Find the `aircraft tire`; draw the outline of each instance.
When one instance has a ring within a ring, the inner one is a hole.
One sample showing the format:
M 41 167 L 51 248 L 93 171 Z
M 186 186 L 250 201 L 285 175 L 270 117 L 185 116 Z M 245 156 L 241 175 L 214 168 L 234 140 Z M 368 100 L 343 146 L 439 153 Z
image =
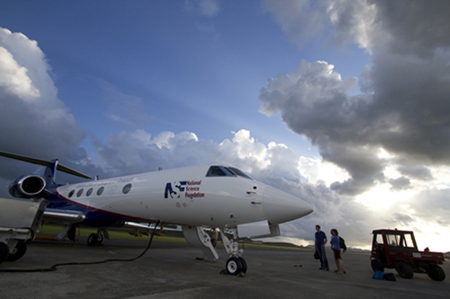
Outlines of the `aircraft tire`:
M 93 246 L 97 244 L 98 244 L 98 238 L 97 234 L 93 233 L 91 234 L 90 234 L 87 241 L 87 245 L 89 246 Z
M 240 259 L 236 257 L 232 257 L 228 259 L 226 263 L 226 269 L 229 275 L 236 275 L 242 272 L 243 267 Z
M 16 246 L 10 254 L 6 257 L 6 261 L 12 262 L 17 260 L 24 256 L 27 250 L 27 246 L 25 242 L 21 241 L 20 241 L 18 242 L 17 242 Z
M 241 260 L 242 266 L 242 271 L 240 272 L 246 273 L 247 271 L 247 264 L 245 260 L 246 259 L 244 259 L 241 257 L 239 257 L 240 262 Z
M 6 244 L 2 242 L 0 242 L 0 264 L 6 259 L 9 253 L 9 246 Z

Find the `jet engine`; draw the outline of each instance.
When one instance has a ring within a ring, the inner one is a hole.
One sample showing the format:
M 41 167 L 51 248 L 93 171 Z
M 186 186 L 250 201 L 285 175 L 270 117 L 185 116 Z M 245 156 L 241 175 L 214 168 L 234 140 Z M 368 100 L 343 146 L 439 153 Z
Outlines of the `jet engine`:
M 45 189 L 46 185 L 45 181 L 42 177 L 34 175 L 29 175 L 27 176 L 21 177 L 15 180 L 9 187 L 9 192 L 13 197 L 24 198 L 31 198 L 35 197 L 41 193 Z

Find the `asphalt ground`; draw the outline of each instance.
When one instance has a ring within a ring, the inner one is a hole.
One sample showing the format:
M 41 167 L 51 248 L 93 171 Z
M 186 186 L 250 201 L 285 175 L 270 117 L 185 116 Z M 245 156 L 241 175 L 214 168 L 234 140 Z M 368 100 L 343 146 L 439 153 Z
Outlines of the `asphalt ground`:
M 225 267 L 227 255 L 223 247 L 217 247 L 221 259 L 216 262 L 206 262 L 195 258 L 203 256 L 199 249 L 182 242 L 172 242 L 155 240 L 148 252 L 139 259 L 129 262 L 110 262 L 102 264 L 59 266 L 56 271 L 20 273 L 0 272 L 0 298 L 196 298 L 371 298 L 450 298 L 450 262 L 442 266 L 448 277 L 442 282 L 433 281 L 425 274 L 415 274 L 412 279 L 401 279 L 393 269 L 384 271 L 395 273 L 396 281 L 373 280 L 368 252 L 346 252 L 343 257 L 347 274 L 341 275 L 335 273 L 335 266 L 331 251 L 327 252 L 331 267 L 330 272 L 319 270 L 319 262 L 313 258 L 313 251 L 284 248 L 277 248 L 246 245 L 244 255 L 249 269 L 244 277 L 219 274 Z M 75 262 L 79 263 L 102 261 L 108 259 L 131 259 L 141 254 L 147 245 L 147 240 L 105 240 L 103 247 L 89 247 L 81 243 L 58 243 L 46 241 L 37 241 L 28 245 L 27 253 L 19 261 L 0 263 L 0 269 L 49 269 L 53 264 Z

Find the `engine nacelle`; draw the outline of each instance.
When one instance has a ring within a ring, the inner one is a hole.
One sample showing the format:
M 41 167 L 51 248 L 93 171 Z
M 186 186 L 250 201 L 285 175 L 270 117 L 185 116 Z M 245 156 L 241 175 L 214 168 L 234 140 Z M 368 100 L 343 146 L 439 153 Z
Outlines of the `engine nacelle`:
M 29 175 L 27 176 L 21 177 L 17 179 L 11 184 L 9 188 L 9 192 L 13 197 L 24 198 L 31 198 L 35 197 L 45 190 L 46 184 L 45 180 L 42 177 L 34 175 Z

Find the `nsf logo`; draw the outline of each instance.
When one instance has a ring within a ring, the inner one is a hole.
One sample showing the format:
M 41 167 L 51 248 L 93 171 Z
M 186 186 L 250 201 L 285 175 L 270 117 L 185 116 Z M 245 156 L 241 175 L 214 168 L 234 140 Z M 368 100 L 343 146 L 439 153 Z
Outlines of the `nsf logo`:
M 180 198 L 181 194 L 185 191 L 185 187 L 187 183 L 186 181 L 177 181 L 179 182 L 167 183 L 166 185 L 164 194 L 164 198 Z

